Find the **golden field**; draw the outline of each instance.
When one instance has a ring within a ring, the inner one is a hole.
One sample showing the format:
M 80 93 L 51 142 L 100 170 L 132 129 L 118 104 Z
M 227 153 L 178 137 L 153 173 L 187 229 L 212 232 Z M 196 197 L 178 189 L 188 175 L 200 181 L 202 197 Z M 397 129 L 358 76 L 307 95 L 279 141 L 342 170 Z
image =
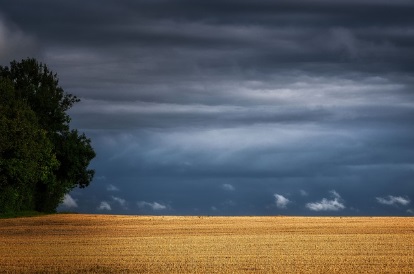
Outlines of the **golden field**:
M 124 216 L 65 214 L 0 220 L 0 273 L 7 273 L 336 273 L 414 273 L 414 218 L 390 217 L 200 217 Z

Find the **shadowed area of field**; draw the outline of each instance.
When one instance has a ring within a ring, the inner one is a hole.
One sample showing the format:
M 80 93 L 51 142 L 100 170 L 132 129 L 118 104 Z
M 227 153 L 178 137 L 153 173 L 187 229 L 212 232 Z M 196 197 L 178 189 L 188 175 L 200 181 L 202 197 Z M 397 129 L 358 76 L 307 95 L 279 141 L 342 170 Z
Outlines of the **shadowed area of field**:
M 393 217 L 214 217 L 178 217 L 83 215 L 52 215 L 37 217 L 0 220 L 0 270 L 5 272 L 114 273 L 124 272 L 141 273 L 243 273 L 316 273 L 320 272 L 361 273 L 413 273 L 414 265 L 414 219 Z

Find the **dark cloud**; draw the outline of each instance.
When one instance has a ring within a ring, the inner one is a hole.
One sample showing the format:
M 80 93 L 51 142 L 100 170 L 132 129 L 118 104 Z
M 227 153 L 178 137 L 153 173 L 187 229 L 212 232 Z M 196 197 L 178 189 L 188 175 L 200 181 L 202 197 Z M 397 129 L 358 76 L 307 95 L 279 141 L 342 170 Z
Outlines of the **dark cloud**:
M 35 37 L 24 32 L 17 26 L 9 21 L 4 19 L 0 12 L 0 63 L 5 64 L 10 61 L 12 61 L 8 59 L 12 56 L 17 59 L 24 58 L 28 55 L 37 56 L 38 54 L 39 48 L 37 40 Z
M 413 175 L 414 131 L 412 127 L 414 111 L 414 34 L 414 3 L 408 0 L 388 1 L 367 0 L 221 1 L 158 0 L 154 1 L 54 1 L 0 1 L 0 61 L 3 65 L 12 60 L 33 56 L 45 62 L 58 73 L 64 90 L 82 97 L 82 102 L 71 110 L 72 125 L 89 135 L 98 154 L 92 164 L 98 174 L 89 188 L 72 191 L 65 204 L 75 201 L 80 212 L 104 212 L 134 214 L 212 214 L 217 215 L 258 214 L 399 215 L 412 214 L 413 209 L 408 206 L 392 206 L 388 204 L 414 200 Z

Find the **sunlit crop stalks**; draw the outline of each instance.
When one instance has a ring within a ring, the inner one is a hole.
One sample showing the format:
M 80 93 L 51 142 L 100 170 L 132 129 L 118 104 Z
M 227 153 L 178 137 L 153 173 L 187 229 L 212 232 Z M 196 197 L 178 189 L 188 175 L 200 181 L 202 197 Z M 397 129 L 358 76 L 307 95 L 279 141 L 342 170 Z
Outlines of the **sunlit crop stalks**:
M 159 217 L 147 216 L 143 217 L 95 215 L 52 215 L 40 217 L 0 220 L 0 272 L 39 273 L 216 273 L 414 273 L 414 218 L 363 218 L 247 217 Z

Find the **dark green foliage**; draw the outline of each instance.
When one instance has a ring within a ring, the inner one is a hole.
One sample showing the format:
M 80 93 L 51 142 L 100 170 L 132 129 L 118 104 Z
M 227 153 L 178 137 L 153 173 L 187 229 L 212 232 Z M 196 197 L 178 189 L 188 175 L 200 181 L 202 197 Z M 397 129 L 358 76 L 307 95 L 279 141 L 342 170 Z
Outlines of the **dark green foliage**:
M 0 211 L 5 212 L 25 210 L 29 210 L 34 208 L 35 204 L 33 193 L 37 183 L 42 182 L 54 181 L 55 179 L 53 172 L 57 170 L 59 164 L 53 152 L 53 147 L 51 141 L 47 138 L 45 130 L 39 127 L 36 115 L 28 106 L 25 102 L 16 99 L 14 89 L 11 82 L 7 79 L 2 79 L 0 83 L 0 189 Z
M 57 76 L 48 70 L 47 66 L 32 59 L 27 59 L 20 62 L 11 62 L 10 67 L 0 67 L 0 213 L 28 210 L 35 210 L 43 212 L 52 212 L 59 205 L 65 194 L 76 186 L 87 187 L 93 178 L 94 171 L 88 169 L 89 162 L 96 156 L 94 151 L 85 135 L 69 128 L 70 117 L 65 113 L 73 104 L 79 101 L 75 96 L 65 93 L 58 83 Z

